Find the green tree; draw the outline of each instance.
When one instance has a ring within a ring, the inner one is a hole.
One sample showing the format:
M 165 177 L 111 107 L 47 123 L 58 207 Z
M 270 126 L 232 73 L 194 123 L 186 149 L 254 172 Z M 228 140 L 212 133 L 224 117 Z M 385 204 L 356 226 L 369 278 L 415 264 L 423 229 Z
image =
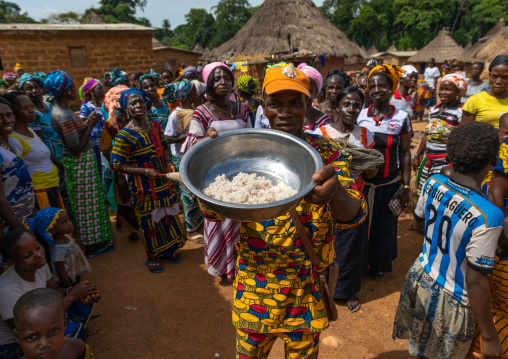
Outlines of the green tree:
M 213 39 L 212 44 L 213 47 L 218 46 L 232 38 L 241 27 L 249 20 L 252 15 L 250 4 L 247 0 L 220 0 L 219 2 L 213 9 L 215 16 L 215 28 L 216 32 Z
M 10 2 L 2 0 L 0 0 L 0 23 L 37 23 L 34 19 L 28 16 L 27 12 L 21 12 L 21 8 L 15 3 Z
M 147 1 L 148 0 L 100 0 L 100 4 L 103 6 L 109 5 L 113 7 L 116 7 L 120 5 L 127 5 L 133 8 L 139 7 L 142 11 L 146 7 Z
M 100 0 L 101 6 L 94 10 L 108 23 L 133 23 L 145 26 L 151 26 L 150 21 L 145 17 L 136 18 L 136 8 L 143 10 L 148 0 Z M 84 16 L 85 16 L 93 9 L 86 9 Z
M 41 23 L 54 24 L 76 24 L 81 22 L 82 14 L 70 11 L 65 13 L 53 14 L 47 18 L 41 19 Z

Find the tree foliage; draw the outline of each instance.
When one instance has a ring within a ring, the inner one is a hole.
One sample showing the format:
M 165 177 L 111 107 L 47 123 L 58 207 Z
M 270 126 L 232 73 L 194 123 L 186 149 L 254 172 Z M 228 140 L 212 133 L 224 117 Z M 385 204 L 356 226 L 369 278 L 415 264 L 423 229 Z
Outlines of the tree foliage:
M 80 22 L 82 18 L 82 14 L 70 11 L 65 13 L 53 14 L 47 18 L 41 19 L 41 23 L 54 24 L 75 24 L 80 23 Z
M 136 8 L 143 10 L 147 4 L 147 0 L 100 0 L 100 7 L 95 9 L 91 8 L 86 10 L 84 16 L 86 16 L 93 9 L 108 23 L 132 23 L 147 26 L 151 26 L 151 22 L 145 17 L 136 17 Z
M 27 12 L 22 12 L 20 7 L 15 3 L 10 2 L 2 0 L 0 0 L 0 23 L 35 23 L 36 21 L 32 18 L 28 16 Z

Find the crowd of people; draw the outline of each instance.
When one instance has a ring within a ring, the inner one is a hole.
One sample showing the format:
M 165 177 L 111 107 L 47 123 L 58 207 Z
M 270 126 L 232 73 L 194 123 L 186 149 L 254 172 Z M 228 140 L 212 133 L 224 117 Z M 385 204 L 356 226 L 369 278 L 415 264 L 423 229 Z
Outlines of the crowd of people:
M 145 268 L 155 274 L 164 272 L 163 259 L 178 264 L 183 258 L 178 251 L 189 240 L 203 245 L 207 272 L 234 286 L 233 323 L 237 330 L 237 358 L 266 358 L 277 337 L 284 341 L 288 358 L 318 358 L 320 334 L 333 318 L 314 257 L 325 267 L 337 262 L 340 272 L 330 297 L 354 313 L 360 309 L 361 281 L 367 274 L 380 281 L 392 271 L 392 263 L 397 257 L 397 218 L 415 202 L 412 230 L 423 232 L 422 251 L 406 275 L 394 321 L 393 338 L 409 339 L 409 354 L 423 358 L 490 358 L 500 358 L 508 349 L 505 311 L 507 307 L 506 257 L 508 228 L 504 219 L 508 204 L 508 55 L 499 55 L 488 65 L 489 82 L 483 82 L 484 64 L 474 63 L 468 80 L 462 63 L 444 64 L 440 71 L 431 58 L 422 77 L 413 65 L 393 66 L 370 60 L 362 71 L 350 73 L 336 68 L 323 77 L 320 70 L 307 64 L 279 63 L 268 65 L 260 90 L 256 78 L 245 74 L 236 79 L 230 67 L 220 62 L 179 68 L 175 75 L 169 70 L 126 73 L 117 68 L 105 73 L 103 79 L 86 78 L 80 87 L 63 69 L 48 73 L 26 73 L 20 63 L 0 83 L 0 222 L 2 226 L 0 245 L 3 273 L 0 278 L 0 356 L 7 358 L 92 358 L 86 337 L 94 332 L 85 325 L 100 313 L 92 311 L 102 296 L 95 284 L 81 278 L 92 270 L 87 258 L 108 254 L 115 249 L 110 213 L 116 213 L 116 229 L 128 222 L 133 231 L 127 236 L 130 242 L 142 241 L 146 252 Z M 177 171 L 186 152 L 204 138 L 214 138 L 224 131 L 262 127 L 285 132 L 309 143 L 321 156 L 324 167 L 312 176 L 317 185 L 295 208 L 300 221 L 289 214 L 261 222 L 241 222 L 218 215 L 204 206 L 190 190 L 165 175 Z M 425 134 L 411 159 L 414 121 L 427 121 Z M 72 108 L 78 98 L 82 103 L 78 112 Z

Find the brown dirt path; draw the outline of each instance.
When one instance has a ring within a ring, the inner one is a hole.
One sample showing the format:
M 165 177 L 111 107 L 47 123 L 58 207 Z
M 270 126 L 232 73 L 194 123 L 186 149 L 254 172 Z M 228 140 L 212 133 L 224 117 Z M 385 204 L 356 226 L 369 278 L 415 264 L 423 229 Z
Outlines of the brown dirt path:
M 86 278 L 97 284 L 102 294 L 102 300 L 96 308 L 104 314 L 88 324 L 98 329 L 98 333 L 88 339 L 97 359 L 165 358 L 216 359 L 216 352 L 221 358 L 231 359 L 235 358 L 235 331 L 231 319 L 233 291 L 231 286 L 221 286 L 219 278 L 208 275 L 204 261 L 203 246 L 188 242 L 181 252 L 183 260 L 180 264 L 164 263 L 166 270 L 163 274 L 151 274 L 144 265 L 145 255 L 142 243 L 128 243 L 127 232 L 116 232 L 116 250 L 109 254 L 91 259 L 92 271 Z M 409 358 L 407 351 L 407 341 L 395 341 L 391 338 L 393 321 L 403 280 L 408 269 L 420 252 L 422 244 L 422 236 L 406 229 L 413 217 L 409 215 L 400 219 L 398 233 L 399 257 L 394 262 L 393 271 L 380 281 L 365 277 L 359 297 L 363 305 L 357 313 L 350 314 L 345 306 L 339 306 L 339 320 L 333 323 L 321 336 L 320 359 L 335 359 L 388 359 Z M 269 358 L 283 358 L 283 344 L 279 340 L 274 347 Z M 423 130 L 425 123 L 416 123 L 415 130 Z

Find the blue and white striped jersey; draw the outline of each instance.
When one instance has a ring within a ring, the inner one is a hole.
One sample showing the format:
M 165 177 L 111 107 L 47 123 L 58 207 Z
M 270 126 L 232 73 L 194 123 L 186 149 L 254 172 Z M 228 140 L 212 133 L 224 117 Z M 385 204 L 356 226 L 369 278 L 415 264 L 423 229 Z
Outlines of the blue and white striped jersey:
M 433 175 L 425 184 L 414 213 L 416 219 L 425 220 L 425 238 L 422 252 L 419 257 L 425 272 L 435 280 L 441 288 L 447 292 L 464 305 L 469 306 L 468 295 L 465 280 L 467 266 L 481 273 L 490 273 L 493 267 L 495 251 L 503 223 L 503 212 L 493 204 L 482 194 L 470 188 L 461 185 L 442 175 Z

